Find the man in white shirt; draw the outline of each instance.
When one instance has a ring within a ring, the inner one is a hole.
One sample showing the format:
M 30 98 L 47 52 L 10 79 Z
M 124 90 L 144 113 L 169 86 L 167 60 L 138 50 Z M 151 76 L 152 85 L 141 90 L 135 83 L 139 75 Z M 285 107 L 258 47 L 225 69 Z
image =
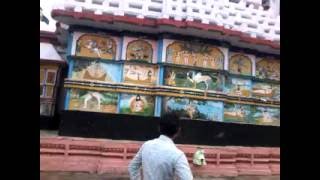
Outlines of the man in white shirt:
M 190 169 L 188 161 L 184 153 L 176 147 L 173 141 L 178 135 L 181 129 L 179 123 L 179 117 L 175 115 L 171 114 L 169 115 L 165 115 L 160 118 L 160 137 L 146 142 L 142 145 L 140 149 L 136 155 L 130 163 L 128 168 L 131 180 L 141 179 L 140 174 L 140 168 L 142 168 L 143 173 L 143 180 L 172 180 L 176 178 L 183 180 L 192 180 L 193 178 L 192 173 Z

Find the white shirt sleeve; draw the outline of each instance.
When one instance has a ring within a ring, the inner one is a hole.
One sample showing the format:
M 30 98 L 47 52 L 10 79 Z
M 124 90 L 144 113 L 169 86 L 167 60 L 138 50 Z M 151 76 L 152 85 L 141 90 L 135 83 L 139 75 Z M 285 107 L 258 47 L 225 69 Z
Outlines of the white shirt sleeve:
M 130 180 L 134 180 L 141 179 L 140 168 L 142 164 L 142 155 L 141 157 L 142 151 L 142 149 L 143 145 L 139 150 L 138 152 L 132 160 L 129 165 L 128 169 L 130 177 Z
M 182 153 L 182 154 L 178 159 L 176 162 L 175 167 L 175 176 L 180 180 L 193 180 L 193 176 L 190 168 L 189 165 L 188 161 L 184 153 Z

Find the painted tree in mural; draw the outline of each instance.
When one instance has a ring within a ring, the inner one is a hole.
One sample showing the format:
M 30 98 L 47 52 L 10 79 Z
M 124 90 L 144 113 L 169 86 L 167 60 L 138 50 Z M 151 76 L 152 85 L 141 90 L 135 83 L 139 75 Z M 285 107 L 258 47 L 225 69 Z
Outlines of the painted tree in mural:
M 49 24 L 49 19 L 43 14 L 42 9 L 40 6 L 40 21 L 45 22 L 47 24 Z

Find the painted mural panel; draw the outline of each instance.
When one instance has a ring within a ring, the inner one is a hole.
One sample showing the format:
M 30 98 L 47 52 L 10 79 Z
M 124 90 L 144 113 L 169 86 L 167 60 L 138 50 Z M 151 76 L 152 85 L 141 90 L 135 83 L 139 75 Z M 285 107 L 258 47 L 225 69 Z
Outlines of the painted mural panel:
M 213 121 L 222 121 L 223 119 L 223 103 L 221 102 L 207 101 L 195 100 L 186 98 L 164 97 L 163 102 L 163 114 L 172 112 L 176 113 L 180 115 L 180 117 L 191 119 L 197 119 Z
M 72 73 L 72 79 L 85 80 L 103 81 L 106 82 L 120 82 L 121 74 L 121 68 L 119 64 L 114 64 L 108 63 L 101 61 L 78 60 L 77 60 L 75 60 L 74 63 L 74 67 Z
M 223 91 L 224 80 L 224 76 L 222 74 L 211 72 L 207 72 L 203 71 L 203 72 L 195 70 L 179 68 L 166 67 L 164 77 L 165 77 L 164 82 L 165 85 L 179 87 L 197 89 L 205 90 L 218 91 Z
M 252 86 L 252 95 L 253 97 L 269 99 L 270 100 L 275 100 L 280 101 L 280 85 L 276 85 L 265 83 L 258 82 L 254 82 Z
M 191 42 L 177 41 L 175 41 L 167 47 L 166 52 L 166 62 L 177 64 L 187 65 L 191 66 L 195 66 L 214 69 L 223 69 L 224 63 L 224 55 L 222 51 L 218 48 L 207 44 Z
M 249 123 L 251 118 L 251 106 L 249 105 L 237 104 L 225 103 L 224 106 L 224 122 L 228 122 L 245 123 Z
M 231 57 L 229 61 L 229 69 L 230 73 L 236 74 L 247 75 L 252 75 L 252 63 L 249 57 L 241 54 L 237 54 L 232 56 Z
M 229 77 L 224 81 L 226 81 L 225 86 L 224 92 L 228 94 L 228 95 L 239 96 L 249 97 L 251 96 L 251 92 L 252 84 L 251 80 L 238 78 L 233 77 Z
M 118 93 L 102 92 L 93 91 L 78 89 L 71 89 L 69 92 L 70 94 L 69 109 L 73 110 L 92 111 L 99 112 L 116 113 L 117 111 Z
M 152 45 L 146 41 L 142 40 L 135 40 L 130 42 L 129 42 L 127 47 L 126 54 L 126 60 L 135 60 L 149 62 L 151 63 L 153 58 L 153 52 Z
M 256 62 L 256 77 L 263 79 L 280 80 L 280 62 L 279 60 L 265 59 L 261 59 Z
M 263 107 L 258 107 L 254 106 L 253 108 L 252 106 L 252 118 L 251 123 L 261 125 L 269 125 L 280 126 L 280 110 L 279 108 Z
M 76 48 L 76 55 L 79 56 L 92 57 L 97 58 L 108 59 L 112 60 L 116 58 L 116 52 L 117 46 L 116 42 L 112 37 L 99 35 L 91 34 L 85 34 L 80 37 L 77 41 Z
M 130 64 L 126 64 L 124 65 L 123 76 L 124 82 L 129 83 L 137 84 L 154 85 L 157 83 L 158 72 L 158 68 L 156 66 L 140 65 Z
M 120 113 L 126 114 L 130 114 L 146 116 L 153 116 L 154 114 L 155 103 L 155 99 L 153 96 L 143 95 L 125 94 L 121 94 L 120 105 Z

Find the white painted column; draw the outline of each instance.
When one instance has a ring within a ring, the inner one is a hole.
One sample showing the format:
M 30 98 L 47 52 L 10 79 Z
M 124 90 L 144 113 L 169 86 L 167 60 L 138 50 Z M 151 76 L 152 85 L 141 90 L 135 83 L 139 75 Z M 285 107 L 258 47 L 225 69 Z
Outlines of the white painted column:
M 251 58 L 250 56 L 252 63 L 252 76 L 255 76 L 256 74 L 256 58 L 257 60 L 256 56 L 252 56 Z
M 280 0 L 270 0 L 270 8 L 272 12 L 273 16 L 274 17 L 275 17 L 279 15 L 280 15 Z
M 229 67 L 229 48 L 224 48 L 223 52 L 224 54 L 224 68 L 223 69 L 227 71 L 229 70 L 228 65 Z
M 169 6 L 167 1 L 169 0 L 163 0 L 162 5 L 162 13 L 161 18 L 168 19 L 169 19 L 169 16 L 167 10 L 169 7 L 167 6 Z

